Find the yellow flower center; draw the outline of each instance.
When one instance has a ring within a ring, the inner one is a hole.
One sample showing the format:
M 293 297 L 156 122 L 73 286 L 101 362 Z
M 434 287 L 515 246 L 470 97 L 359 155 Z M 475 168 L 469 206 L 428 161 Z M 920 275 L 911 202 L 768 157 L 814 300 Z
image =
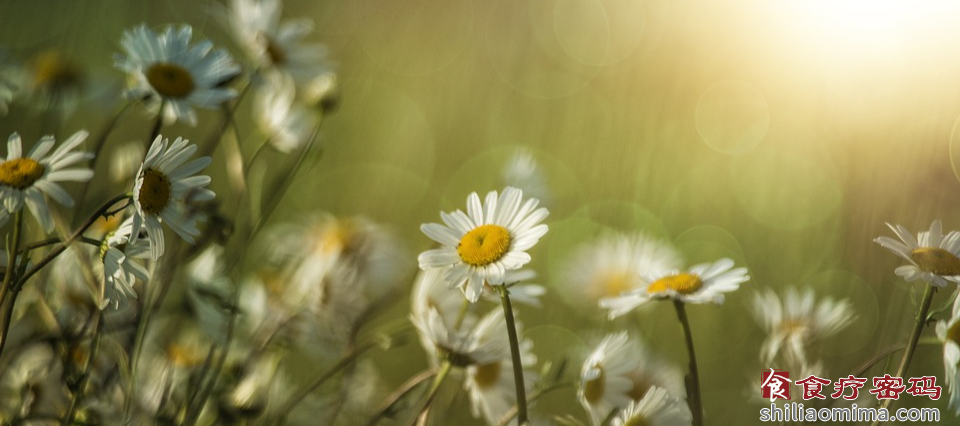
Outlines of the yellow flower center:
M 672 290 L 677 293 L 687 295 L 694 293 L 703 287 L 703 283 L 699 276 L 687 273 L 683 273 L 675 275 L 667 276 L 652 283 L 648 286 L 647 291 L 650 294 L 662 293 L 668 290 Z
M 911 252 L 910 257 L 923 271 L 933 273 L 939 275 L 960 275 L 960 258 L 948 251 L 940 248 L 926 247 L 920 247 Z
M 28 158 L 18 158 L 0 163 L 0 185 L 11 187 L 22 190 L 32 185 L 43 176 L 45 170 L 45 166 L 35 160 Z
M 621 426 L 648 426 L 649 424 L 646 419 L 646 418 L 640 415 L 635 415 L 624 422 Z
M 463 236 L 457 248 L 458 253 L 463 262 L 472 266 L 486 266 L 498 260 L 507 253 L 511 243 L 511 235 L 507 229 L 497 225 L 489 224 L 487 225 L 482 225 L 470 231 Z
M 168 178 L 162 172 L 152 169 L 148 169 L 143 172 L 143 181 L 139 193 L 139 202 L 144 212 L 155 215 L 159 214 L 169 203 L 171 196 L 171 184 Z
M 191 94 L 195 88 L 195 83 L 193 78 L 188 70 L 179 65 L 168 63 L 158 63 L 149 67 L 145 73 L 147 80 L 150 84 L 161 96 L 171 98 L 184 98 Z
M 329 255 L 343 252 L 348 253 L 352 252 L 356 247 L 357 242 L 358 227 L 355 221 L 348 219 L 338 220 L 333 224 L 322 226 L 317 230 L 317 237 L 314 243 L 314 251 L 319 255 Z
M 785 320 L 779 325 L 779 329 L 782 333 L 787 335 L 799 333 L 803 333 L 807 327 L 807 323 L 799 319 L 791 319 L 789 320 Z
M 960 322 L 957 322 L 947 330 L 947 339 L 956 343 L 960 346 Z
M 174 365 L 180 367 L 191 367 L 199 364 L 203 359 L 200 353 L 193 348 L 184 345 L 176 344 L 171 344 L 166 350 L 167 359 Z
M 34 58 L 33 65 L 34 69 L 33 82 L 34 87 L 40 87 L 49 88 L 55 90 L 65 89 L 74 86 L 79 86 L 82 79 L 80 70 L 72 63 L 60 52 L 56 50 L 48 50 L 39 54 Z
M 598 365 L 593 366 L 599 370 L 599 375 L 594 379 L 586 382 L 582 384 L 583 388 L 583 396 L 586 401 L 592 405 L 596 404 L 601 400 L 605 393 L 605 373 L 603 368 Z
M 479 388 L 486 389 L 492 388 L 494 386 L 499 382 L 500 375 L 502 367 L 502 363 L 498 361 L 491 363 L 477 366 L 473 377 L 475 382 Z
M 604 276 L 598 283 L 596 291 L 598 294 L 599 298 L 608 297 L 614 297 L 633 289 L 633 281 L 628 273 L 611 273 L 611 274 Z

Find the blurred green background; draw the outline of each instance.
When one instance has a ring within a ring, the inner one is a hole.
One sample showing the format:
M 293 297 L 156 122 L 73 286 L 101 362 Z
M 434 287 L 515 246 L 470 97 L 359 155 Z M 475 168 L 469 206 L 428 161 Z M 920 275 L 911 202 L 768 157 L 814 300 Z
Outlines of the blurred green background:
M 540 360 L 572 359 L 571 373 L 577 373 L 583 356 L 608 331 L 631 329 L 664 356 L 683 366 L 687 359 L 675 315 L 666 303 L 611 323 L 599 308 L 582 309 L 570 301 L 562 285 L 574 249 L 606 228 L 644 231 L 673 241 L 691 263 L 729 256 L 749 268 L 752 279 L 722 305 L 690 307 L 702 374 L 707 424 L 757 424 L 758 406 L 758 347 L 764 336 L 749 313 L 754 288 L 812 286 L 819 294 L 851 299 L 858 317 L 853 325 L 818 347 L 830 380 L 845 376 L 872 355 L 906 340 L 919 290 L 894 276 L 897 258 L 871 241 L 879 235 L 890 235 L 883 222 L 900 223 L 915 232 L 942 218 L 945 230 L 960 229 L 958 170 L 960 135 L 953 134 L 960 109 L 960 5 L 947 2 L 610 0 L 358 0 L 286 1 L 285 17 L 310 17 L 316 24 L 313 40 L 327 44 L 337 65 L 343 104 L 320 133 L 325 156 L 314 168 L 304 171 L 278 212 L 277 220 L 294 220 L 316 210 L 369 217 L 392 226 L 414 253 L 430 246 L 418 224 L 439 219 L 438 212 L 463 208 L 467 193 L 497 189 L 506 159 L 520 147 L 530 148 L 547 177 L 551 231 L 533 251 L 533 266 L 549 290 L 543 309 L 520 312 Z M 28 145 L 47 132 L 63 138 L 81 128 L 96 129 L 114 112 L 123 75 L 111 66 L 123 30 L 137 24 L 191 23 L 196 33 L 240 55 L 213 14 L 218 2 L 109 0 L 90 2 L 0 0 L 0 46 L 24 64 L 40 51 L 59 48 L 83 72 L 83 104 L 63 122 L 22 104 L 0 119 L 0 135 L 20 131 Z M 420 349 L 412 344 L 377 359 L 385 389 L 392 389 L 425 365 Z M 946 392 L 939 346 L 923 346 L 908 376 L 935 375 Z M 571 392 L 560 392 L 536 407 L 535 413 L 583 415 Z M 163 134 L 203 140 L 217 122 L 215 111 L 201 111 L 199 127 L 172 126 Z M 111 143 L 146 138 L 151 122 L 138 112 L 111 138 Z M 947 420 L 946 400 L 906 397 L 897 406 L 935 406 Z M 407 314 L 405 302 L 390 310 L 395 319 Z M 263 136 L 251 136 L 244 147 L 251 150 Z

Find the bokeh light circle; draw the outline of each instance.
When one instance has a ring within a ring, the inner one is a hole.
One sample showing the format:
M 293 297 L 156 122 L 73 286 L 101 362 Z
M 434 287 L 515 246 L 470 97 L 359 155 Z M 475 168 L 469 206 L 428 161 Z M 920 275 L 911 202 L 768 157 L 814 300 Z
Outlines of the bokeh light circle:
M 695 113 L 696 127 L 702 141 L 715 150 L 727 154 L 740 154 L 755 148 L 766 136 L 770 121 L 770 113 L 768 104 L 762 92 L 746 82 L 731 80 L 714 84 L 702 94 L 698 102 Z

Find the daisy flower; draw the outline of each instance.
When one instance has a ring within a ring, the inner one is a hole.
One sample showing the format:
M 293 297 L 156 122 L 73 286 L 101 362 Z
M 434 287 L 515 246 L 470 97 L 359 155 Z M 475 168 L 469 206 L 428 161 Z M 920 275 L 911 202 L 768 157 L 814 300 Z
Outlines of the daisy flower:
M 460 210 L 449 214 L 441 212 L 441 218 L 445 225 L 430 223 L 421 225 L 421 231 L 432 239 L 442 244 L 443 248 L 428 250 L 419 255 L 419 264 L 421 269 L 451 266 L 444 276 L 450 287 L 460 287 L 469 301 L 476 302 L 482 294 L 485 283 L 494 284 L 503 284 L 506 271 L 519 269 L 531 260 L 526 251 L 534 246 L 548 230 L 547 225 L 539 223 L 549 215 L 546 208 L 537 208 L 539 200 L 532 198 L 523 203 L 521 190 L 507 186 L 500 195 L 495 191 L 488 192 L 483 205 L 477 193 L 472 193 L 467 199 L 467 214 Z
M 121 45 L 125 53 L 116 57 L 115 66 L 129 75 L 130 85 L 127 94 L 132 99 L 147 99 L 149 108 L 156 110 L 163 106 L 161 113 L 167 123 L 182 121 L 195 126 L 197 118 L 192 106 L 215 108 L 236 96 L 235 91 L 220 85 L 238 74 L 240 69 L 224 49 L 214 50 L 210 41 L 203 41 L 191 47 L 192 27 L 183 24 L 177 28 L 168 26 L 159 34 L 142 24 L 125 32 L 121 40 Z
M 634 401 L 624 408 L 617 417 L 613 419 L 611 426 L 635 426 L 639 425 L 650 426 L 688 426 L 692 424 L 692 413 L 684 401 L 670 396 L 664 389 L 653 386 L 646 394 L 642 400 Z
M 16 83 L 18 70 L 9 60 L 5 50 L 0 50 L 0 116 L 6 115 L 10 104 L 19 91 L 20 85 Z
M 515 380 L 511 358 L 508 353 L 505 358 L 486 363 L 470 365 L 466 368 L 464 386 L 471 402 L 471 413 L 476 418 L 482 417 L 490 424 L 497 424 L 499 419 L 509 411 L 517 401 Z M 521 362 L 524 369 L 524 383 L 528 392 L 533 390 L 537 377 L 537 373 L 527 370 L 535 367 L 538 359 L 532 352 L 533 345 L 532 341 L 520 338 L 519 347 Z M 488 335 L 490 339 L 498 339 L 503 340 L 502 344 L 509 345 L 505 334 L 491 327 L 485 330 L 481 329 L 477 331 L 481 341 Z M 518 334 L 522 334 L 522 323 L 516 322 Z
M 915 239 L 910 232 L 900 225 L 886 225 L 898 236 L 901 241 L 885 236 L 873 240 L 884 247 L 908 261 L 911 264 L 898 267 L 894 273 L 908 281 L 922 280 L 932 285 L 940 287 L 946 286 L 948 281 L 960 282 L 960 237 L 960 233 L 951 230 L 946 236 L 942 235 L 942 223 L 938 220 L 932 223 L 929 230 L 920 232 Z
M 302 39 L 313 31 L 313 22 L 306 18 L 281 22 L 282 2 L 278 0 L 232 0 L 227 18 L 229 27 L 245 52 L 255 63 L 258 68 L 278 70 L 291 76 L 299 86 L 333 68 L 327 58 L 329 50 L 321 44 L 304 43 Z
M 549 198 L 549 191 L 541 169 L 532 154 L 528 149 L 520 149 L 509 158 L 501 173 L 501 181 L 507 186 L 512 186 L 522 189 L 527 195 L 543 201 L 546 205 Z
M 675 249 L 668 244 L 640 233 L 631 234 L 609 233 L 580 248 L 572 258 L 571 266 L 568 271 L 566 282 L 569 290 L 582 297 L 576 298 L 594 303 L 603 298 L 619 296 L 623 293 L 643 288 L 649 283 L 644 277 L 658 274 L 664 271 L 679 269 L 682 265 L 680 256 Z
M 102 289 L 100 309 L 112 304 L 114 309 L 118 309 L 121 301 L 125 301 L 129 298 L 136 298 L 137 294 L 133 287 L 137 278 L 144 282 L 149 281 L 149 272 L 143 265 L 139 263 L 149 258 L 149 246 L 147 242 L 142 240 L 130 244 L 130 241 L 134 226 L 132 218 L 124 221 L 116 231 L 108 235 L 104 240 L 101 247 L 100 256 L 103 266 L 104 285 Z
M 627 406 L 630 402 L 640 400 L 645 397 L 651 387 L 656 386 L 667 391 L 673 398 L 686 398 L 686 392 L 682 372 L 675 367 L 657 358 L 643 345 L 636 341 L 630 341 L 626 332 L 621 332 L 616 334 L 608 335 L 588 357 L 582 367 L 580 379 L 578 397 L 582 405 L 590 414 L 594 424 L 599 424 L 614 410 Z
M 157 260 L 163 254 L 164 246 L 163 229 L 160 224 L 165 223 L 182 238 L 189 243 L 194 244 L 194 237 L 200 234 L 196 225 L 197 217 L 187 212 L 186 201 L 208 201 L 214 198 L 215 194 L 204 187 L 210 183 L 210 177 L 202 175 L 193 176 L 211 163 L 211 157 L 202 157 L 186 162 L 199 149 L 186 139 L 178 138 L 172 144 L 161 136 L 157 136 L 148 151 L 145 159 L 140 168 L 132 191 L 135 211 L 132 217 L 133 229 L 140 229 L 141 225 L 145 225 L 152 259 Z M 140 239 L 139 232 L 132 232 L 129 239 L 130 244 L 135 243 Z
M 424 347 L 428 352 L 435 352 L 440 359 L 447 361 L 457 367 L 467 367 L 473 365 L 482 365 L 499 361 L 510 358 L 509 343 L 506 338 L 507 333 L 503 310 L 492 310 L 481 319 L 476 325 L 467 331 L 456 330 L 446 323 L 437 309 L 431 307 L 422 315 L 411 315 L 411 320 L 421 336 L 421 342 L 428 342 Z
M 833 335 L 851 323 L 854 317 L 850 303 L 845 300 L 836 301 L 829 297 L 824 298 L 817 302 L 813 290 L 808 288 L 802 292 L 790 287 L 782 300 L 771 290 L 759 292 L 754 297 L 754 316 L 768 334 L 761 351 L 761 360 L 765 365 L 770 364 L 783 348 L 789 361 L 793 363 L 806 364 L 805 349 L 810 343 Z
M 295 101 L 296 91 L 291 79 L 281 76 L 267 79 L 269 83 L 260 89 L 255 104 L 255 116 L 262 131 L 268 135 L 268 141 L 271 146 L 281 153 L 289 153 L 300 148 L 307 143 L 318 123 L 318 119 L 303 105 Z
M 936 332 L 938 339 L 944 343 L 943 352 L 943 358 L 946 380 L 948 386 L 949 398 L 949 406 L 953 408 L 956 414 L 960 416 L 960 369 L 957 368 L 960 363 L 960 303 L 955 301 L 953 307 L 952 314 L 949 320 L 938 322 L 936 326 Z
M 53 136 L 43 136 L 27 156 L 23 156 L 21 136 L 14 132 L 8 139 L 6 158 L 0 161 L 0 199 L 4 205 L 0 209 L 0 226 L 6 223 L 11 215 L 21 210 L 25 204 L 47 234 L 54 229 L 54 222 L 44 195 L 47 195 L 66 207 L 73 206 L 74 201 L 57 182 L 84 182 L 90 180 L 94 172 L 86 168 L 66 168 L 79 162 L 93 158 L 92 154 L 85 152 L 73 152 L 88 136 L 87 131 L 79 131 L 66 140 L 62 145 L 50 153 L 56 141 Z
M 618 317 L 651 300 L 669 299 L 692 304 L 712 303 L 721 304 L 724 300 L 724 293 L 738 289 L 740 284 L 750 279 L 746 268 L 731 269 L 734 265 L 733 260 L 725 258 L 712 263 L 705 263 L 691 267 L 687 272 L 671 271 L 661 273 L 650 277 L 648 286 L 624 294 L 618 297 L 602 299 L 599 306 L 611 310 L 609 315 L 611 319 Z

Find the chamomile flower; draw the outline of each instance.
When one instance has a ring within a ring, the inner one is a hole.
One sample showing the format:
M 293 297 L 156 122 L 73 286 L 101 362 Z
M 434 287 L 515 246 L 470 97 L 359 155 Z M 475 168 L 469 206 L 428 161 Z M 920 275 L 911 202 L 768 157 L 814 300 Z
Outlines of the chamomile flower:
M 639 425 L 650 426 L 688 426 L 692 424 L 692 414 L 685 401 L 672 397 L 664 389 L 654 386 L 646 394 L 641 400 L 633 401 L 618 414 L 612 421 L 611 426 L 635 426 Z
M 255 63 L 258 68 L 277 70 L 290 75 L 299 86 L 333 68 L 327 58 L 328 52 L 326 47 L 320 44 L 303 43 L 303 38 L 312 32 L 313 24 L 311 20 L 305 18 L 281 22 L 282 2 L 278 0 L 233 0 L 230 5 L 228 24 L 234 35 L 245 52 Z
M 507 186 L 516 187 L 524 191 L 527 195 L 538 199 L 546 204 L 549 199 L 549 191 L 541 169 L 530 151 L 526 149 L 520 149 L 509 158 L 501 173 L 501 181 Z
M 960 416 L 960 367 L 960 324 L 960 303 L 955 301 L 953 308 L 951 317 L 946 321 L 941 321 L 936 324 L 936 333 L 939 340 L 943 342 L 943 358 L 946 380 L 948 386 L 949 398 L 949 406 L 954 409 L 956 414 Z
M 152 259 L 157 260 L 163 254 L 164 248 L 163 228 L 160 223 L 165 223 L 184 240 L 193 244 L 195 236 L 200 234 L 196 225 L 198 217 L 187 213 L 187 201 L 208 201 L 216 197 L 213 192 L 204 187 L 210 183 L 210 177 L 202 175 L 194 175 L 210 165 L 211 157 L 201 157 L 188 162 L 187 160 L 197 151 L 197 146 L 189 143 L 187 139 L 177 138 L 172 144 L 161 136 L 156 136 L 138 173 L 133 190 L 133 198 L 135 211 L 132 217 L 133 229 L 140 229 L 141 225 L 145 225 Z M 130 236 L 129 243 L 135 243 L 140 239 L 139 232 L 133 232 Z
M 623 293 L 644 288 L 649 283 L 645 277 L 680 268 L 682 263 L 680 256 L 674 248 L 668 244 L 640 233 L 629 234 L 617 233 L 609 233 L 582 247 L 574 254 L 566 279 L 567 289 L 577 296 L 577 300 L 582 300 L 594 303 L 603 298 L 619 296 Z
M 0 162 L 0 199 L 4 205 L 0 209 L 0 226 L 6 223 L 11 215 L 21 210 L 25 204 L 46 232 L 51 232 L 54 227 L 53 219 L 44 195 L 49 196 L 64 206 L 71 207 L 74 202 L 70 195 L 56 182 L 84 182 L 90 180 L 94 172 L 86 168 L 67 168 L 77 163 L 92 158 L 91 153 L 74 151 L 88 136 L 87 131 L 78 131 L 51 153 L 55 140 L 53 136 L 43 136 L 27 156 L 23 156 L 21 137 L 16 132 L 8 138 L 7 157 Z
M 100 255 L 103 266 L 104 285 L 102 289 L 100 309 L 112 304 L 114 309 L 118 309 L 121 301 L 125 301 L 129 298 L 136 298 L 137 294 L 133 287 L 137 279 L 145 282 L 149 280 L 149 272 L 141 263 L 149 258 L 149 244 L 143 240 L 132 243 L 130 241 L 134 226 L 132 219 L 126 219 L 117 230 L 106 237 L 101 247 Z M 136 232 L 142 232 L 142 228 Z
M 758 292 L 753 301 L 755 317 L 768 334 L 761 351 L 761 360 L 764 365 L 771 364 L 774 358 L 783 350 L 789 362 L 803 364 L 807 362 L 805 349 L 810 343 L 833 335 L 851 323 L 854 317 L 850 303 L 845 300 L 836 301 L 828 296 L 816 302 L 813 290 L 807 287 L 802 293 L 794 288 L 789 288 L 782 301 L 772 290 Z
M 142 24 L 124 33 L 120 43 L 125 53 L 115 58 L 115 66 L 128 74 L 130 85 L 127 94 L 132 99 L 147 99 L 152 110 L 157 111 L 162 106 L 163 110 L 159 112 L 169 124 L 179 120 L 195 126 L 197 119 L 193 106 L 215 108 L 236 96 L 235 91 L 220 86 L 226 81 L 237 75 L 241 71 L 224 49 L 213 50 L 212 43 L 205 40 L 191 47 L 192 29 L 189 25 L 167 26 L 161 33 L 157 33 Z
M 631 402 L 644 398 L 653 385 L 664 390 L 673 398 L 686 398 L 682 372 L 674 366 L 658 358 L 638 341 L 631 341 L 625 332 L 608 335 L 588 357 L 581 371 L 578 396 L 581 403 L 597 425 L 613 410 L 624 407 Z
M 523 203 L 521 190 L 507 186 L 500 195 L 495 191 L 488 192 L 483 205 L 477 193 L 472 193 L 467 199 L 467 214 L 460 210 L 448 214 L 441 212 L 441 218 L 445 225 L 430 223 L 421 225 L 421 231 L 432 239 L 442 244 L 442 248 L 429 250 L 420 254 L 419 261 L 421 269 L 450 266 L 444 277 L 451 287 L 460 287 L 469 301 L 476 302 L 482 294 L 485 284 L 503 284 L 506 271 L 519 269 L 532 259 L 526 251 L 534 246 L 548 230 L 547 225 L 539 223 L 549 215 L 546 208 L 537 208 L 539 201 L 532 198 Z
M 0 116 L 6 115 L 10 104 L 19 92 L 20 86 L 16 81 L 17 79 L 18 69 L 12 64 L 4 50 L 0 50 Z
M 426 343 L 424 347 L 428 352 L 435 352 L 440 359 L 447 361 L 457 367 L 467 367 L 471 365 L 481 365 L 510 358 L 509 345 L 505 338 L 507 331 L 503 310 L 494 310 L 485 315 L 476 325 L 468 330 L 455 329 L 444 320 L 436 308 L 430 308 L 421 315 L 411 314 L 411 320 L 422 337 L 421 341 Z
M 687 272 L 673 271 L 663 272 L 648 278 L 649 283 L 646 287 L 626 293 L 618 297 L 603 299 L 600 303 L 601 307 L 610 309 L 609 315 L 611 319 L 624 314 L 649 301 L 666 299 L 695 304 L 712 303 L 721 304 L 724 300 L 724 293 L 738 289 L 740 284 L 749 280 L 747 269 L 742 267 L 733 269 L 734 264 L 733 260 L 725 258 L 712 263 L 705 263 L 691 267 Z
M 898 236 L 901 241 L 897 241 L 892 238 L 883 236 L 873 240 L 877 243 L 910 262 L 910 264 L 898 267 L 894 273 L 908 281 L 914 281 L 919 279 L 936 286 L 943 287 L 950 281 L 955 283 L 960 282 L 960 233 L 951 230 L 945 237 L 942 233 L 942 226 L 940 221 L 934 221 L 928 231 L 920 232 L 916 238 L 906 229 L 899 225 L 886 224 Z
M 278 151 L 282 153 L 289 153 L 300 148 L 307 143 L 318 123 L 317 117 L 295 99 L 296 91 L 292 81 L 281 74 L 279 77 L 267 78 L 268 84 L 260 88 L 255 104 L 255 115 L 260 128 L 268 137 L 269 144 Z
M 490 424 L 497 424 L 499 419 L 511 409 L 517 401 L 512 358 L 508 355 L 504 358 L 490 362 L 468 366 L 465 371 L 465 376 L 464 386 L 471 402 L 471 413 L 476 418 L 482 417 Z M 524 369 L 524 383 L 527 391 L 531 391 L 534 387 L 537 377 L 536 373 L 528 370 L 535 367 L 537 362 L 537 357 L 532 353 L 533 345 L 532 341 L 522 338 L 519 344 L 521 363 Z M 479 330 L 482 339 L 483 333 L 490 333 L 489 339 L 504 339 L 503 344 L 508 344 L 505 333 L 496 333 L 495 329 Z M 522 336 L 522 324 L 517 322 L 517 332 Z

